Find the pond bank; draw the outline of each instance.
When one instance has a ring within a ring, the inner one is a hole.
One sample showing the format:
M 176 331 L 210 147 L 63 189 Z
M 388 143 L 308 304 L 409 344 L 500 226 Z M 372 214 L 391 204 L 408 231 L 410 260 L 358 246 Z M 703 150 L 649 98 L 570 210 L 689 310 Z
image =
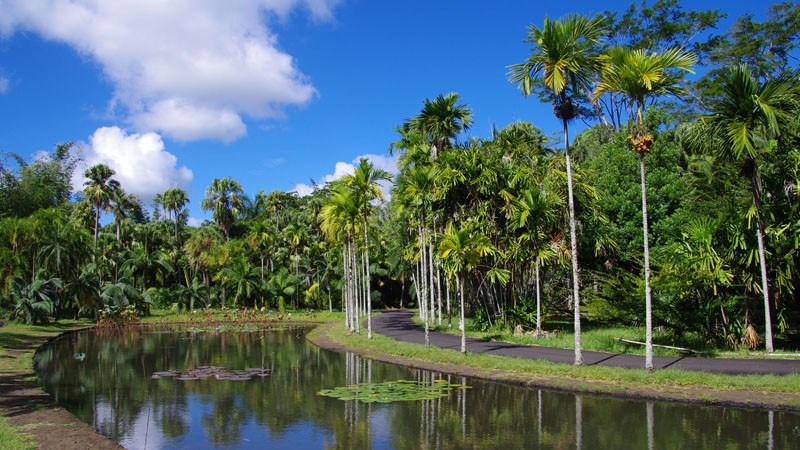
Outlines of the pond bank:
M 0 413 L 17 434 L 23 433 L 31 448 L 68 450 L 97 449 L 121 449 L 122 447 L 105 437 L 96 433 L 93 428 L 79 420 L 69 412 L 55 404 L 51 396 L 38 387 L 32 363 L 33 357 L 37 349 L 53 339 L 65 333 L 90 327 L 94 325 L 73 323 L 74 324 L 57 324 L 44 327 L 6 326 L 0 328 L 0 342 L 2 346 L 0 353 Z
M 690 374 L 678 370 L 658 371 L 653 377 L 643 370 L 597 367 L 580 367 L 536 361 L 524 361 L 512 358 L 471 353 L 462 356 L 457 350 L 446 350 L 401 342 L 376 334 L 371 341 L 363 335 L 347 335 L 341 323 L 322 324 L 307 336 L 317 346 L 332 350 L 353 352 L 372 359 L 434 371 L 450 373 L 486 380 L 532 387 L 589 394 L 660 401 L 673 401 L 697 404 L 796 411 L 800 411 L 800 394 L 794 389 L 786 388 L 786 384 L 797 386 L 798 376 L 731 376 L 704 374 Z M 736 388 L 743 379 L 745 386 L 757 386 L 764 380 L 777 384 L 776 389 L 762 390 Z M 720 389 L 695 385 L 698 377 L 719 380 Z

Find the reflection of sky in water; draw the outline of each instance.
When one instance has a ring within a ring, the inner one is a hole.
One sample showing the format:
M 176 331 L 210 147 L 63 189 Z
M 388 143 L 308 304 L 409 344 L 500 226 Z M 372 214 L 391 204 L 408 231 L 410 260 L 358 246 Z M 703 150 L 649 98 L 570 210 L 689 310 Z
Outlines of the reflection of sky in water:
M 527 449 L 533 446 L 545 449 L 575 448 L 579 441 L 586 448 L 795 448 L 800 431 L 800 414 L 757 411 L 581 396 L 580 403 L 574 394 L 542 391 L 469 380 L 470 388 L 427 403 L 418 401 L 381 404 L 346 402 L 316 395 L 317 391 L 358 382 L 408 379 L 431 383 L 439 377 L 454 383 L 464 383 L 463 378 L 378 363 L 350 354 L 334 353 L 311 348 L 299 334 L 281 332 L 260 334 L 199 335 L 189 340 L 186 335 L 149 333 L 141 339 L 135 334 L 124 344 L 87 333 L 78 334 L 82 351 L 87 351 L 87 361 L 77 365 L 72 357 L 76 350 L 71 341 L 62 339 L 51 345 L 63 344 L 64 349 L 46 347 L 36 355 L 43 384 L 59 403 L 129 449 L 282 449 L 295 450 L 331 448 L 418 449 L 426 446 L 448 448 Z M 274 368 L 273 376 L 245 381 L 150 379 L 151 372 L 212 364 L 235 369 L 264 366 Z M 152 406 L 141 406 L 145 398 Z

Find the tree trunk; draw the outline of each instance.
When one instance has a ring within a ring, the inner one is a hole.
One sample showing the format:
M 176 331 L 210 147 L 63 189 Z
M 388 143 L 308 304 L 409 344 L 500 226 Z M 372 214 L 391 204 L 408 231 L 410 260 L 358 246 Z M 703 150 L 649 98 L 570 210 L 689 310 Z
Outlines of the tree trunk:
M 570 227 L 570 237 L 572 268 L 573 288 L 574 324 L 575 346 L 575 359 L 574 364 L 579 367 L 583 362 L 581 344 L 580 300 L 579 293 L 579 273 L 577 249 L 576 224 L 573 194 L 573 187 L 571 165 L 569 149 L 569 138 L 567 121 L 564 119 L 563 124 L 565 144 L 565 154 L 568 188 L 568 200 Z
M 461 280 L 460 276 L 457 277 L 457 282 L 459 290 L 460 300 L 460 311 L 461 333 L 461 352 L 466 353 L 465 328 L 464 298 L 463 289 L 463 284 Z
M 653 372 L 652 322 L 652 304 L 650 280 L 649 234 L 647 208 L 646 195 L 646 185 L 645 168 L 644 153 L 639 154 L 641 178 L 642 207 L 643 219 L 644 257 L 645 284 L 646 318 L 646 356 L 645 367 L 648 372 Z
M 99 207 L 96 208 L 95 217 L 94 235 L 93 240 L 93 249 L 92 262 L 96 262 L 97 242 L 99 225 L 100 211 Z
M 541 298 L 540 279 L 540 275 L 538 255 L 535 262 L 536 292 L 536 301 L 537 299 L 536 308 L 536 334 L 538 337 L 541 332 Z
M 753 198 L 754 204 L 757 210 L 757 234 L 763 298 L 765 319 L 765 348 L 768 353 L 774 352 L 771 319 L 771 313 L 769 301 L 769 293 L 767 267 L 765 252 L 764 233 L 765 235 L 765 224 L 763 218 L 763 206 L 761 200 L 761 186 L 757 166 L 755 166 L 751 175 L 751 179 Z
M 364 221 L 364 228 L 365 250 L 365 264 L 366 288 L 367 323 L 368 329 L 368 339 L 372 339 L 371 314 L 371 290 L 369 266 L 369 244 L 367 226 L 367 218 L 365 214 Z

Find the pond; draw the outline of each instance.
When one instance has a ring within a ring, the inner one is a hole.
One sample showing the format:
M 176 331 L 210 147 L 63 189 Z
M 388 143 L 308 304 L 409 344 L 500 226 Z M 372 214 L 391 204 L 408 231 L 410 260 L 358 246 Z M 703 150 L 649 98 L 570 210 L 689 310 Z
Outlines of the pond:
M 66 409 L 124 447 L 142 449 L 262 448 L 415 449 L 509 449 L 625 448 L 648 449 L 674 448 L 779 449 L 797 448 L 800 440 L 800 414 L 617 399 L 531 389 L 481 381 L 376 362 L 351 354 L 322 350 L 306 342 L 304 328 L 223 333 L 174 331 L 151 328 L 110 332 L 84 331 L 65 335 L 42 348 L 34 359 L 41 386 Z M 435 399 L 384 403 L 366 403 L 317 395 L 323 390 L 359 383 L 376 383 L 410 379 L 430 386 L 438 379 L 469 386 L 452 390 Z M 153 373 L 176 370 L 184 377 L 201 366 L 212 373 L 184 381 L 168 374 L 154 378 Z M 250 368 L 252 376 L 235 372 Z

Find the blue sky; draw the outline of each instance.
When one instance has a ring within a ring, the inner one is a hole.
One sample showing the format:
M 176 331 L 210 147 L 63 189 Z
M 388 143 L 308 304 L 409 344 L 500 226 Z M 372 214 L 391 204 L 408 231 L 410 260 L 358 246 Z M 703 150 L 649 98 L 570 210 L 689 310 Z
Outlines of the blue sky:
M 523 60 L 529 48 L 523 42 L 528 24 L 540 25 L 546 14 L 555 19 L 569 12 L 590 13 L 626 9 L 628 1 L 576 1 L 568 2 L 448 0 L 431 1 L 311 0 L 162 1 L 158 0 L 0 0 L 0 151 L 15 152 L 29 158 L 67 140 L 80 142 L 87 163 L 103 162 L 115 169 L 124 188 L 146 199 L 175 185 L 190 192 L 190 216 L 196 220 L 208 217 L 198 206 L 211 179 L 229 176 L 240 182 L 251 197 L 258 191 L 303 189 L 311 177 L 320 183 L 346 172 L 359 157 L 367 154 L 378 165 L 390 170 L 394 162 L 387 152 L 388 144 L 397 138 L 393 129 L 420 110 L 424 99 L 455 91 L 474 112 L 473 136 L 488 137 L 493 123 L 500 127 L 517 120 L 529 120 L 548 134 L 560 131 L 548 105 L 524 98 L 506 78 L 506 66 Z M 718 30 L 723 33 L 737 16 L 749 12 L 763 18 L 770 1 L 683 1 L 684 9 L 719 8 L 729 16 Z

